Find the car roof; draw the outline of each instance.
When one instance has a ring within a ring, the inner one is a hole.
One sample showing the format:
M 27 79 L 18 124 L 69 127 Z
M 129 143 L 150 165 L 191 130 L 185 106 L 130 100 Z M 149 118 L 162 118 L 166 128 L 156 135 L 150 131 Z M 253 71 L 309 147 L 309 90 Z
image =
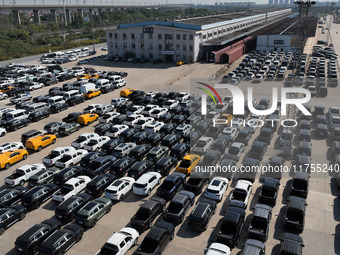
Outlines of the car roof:
M 305 172 L 295 172 L 294 177 L 294 179 L 299 179 L 304 180 L 308 182 L 309 178 L 309 173 Z
M 306 201 L 304 198 L 294 196 L 290 196 L 289 198 L 288 196 L 289 206 L 291 208 L 293 208 L 299 210 L 303 210 L 305 209 Z
M 268 219 L 270 214 L 272 210 L 272 208 L 270 206 L 262 204 L 256 204 L 255 207 L 254 213 L 254 217 L 266 218 Z

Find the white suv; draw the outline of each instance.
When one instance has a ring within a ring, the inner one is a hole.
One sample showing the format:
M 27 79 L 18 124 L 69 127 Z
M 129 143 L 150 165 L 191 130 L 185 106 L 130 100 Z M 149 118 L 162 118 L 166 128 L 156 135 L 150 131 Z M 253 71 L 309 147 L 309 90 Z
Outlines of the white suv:
M 105 143 L 110 140 L 110 137 L 106 136 L 99 136 L 101 137 L 92 138 L 89 142 L 89 143 L 84 146 L 84 149 L 88 151 L 94 151 L 100 149 L 103 145 Z
M 113 200 L 117 200 L 119 201 L 123 199 L 132 189 L 134 182 L 135 184 L 135 179 L 131 177 L 123 177 L 119 179 L 114 181 L 105 191 L 105 197 L 110 199 Z
M 223 177 L 217 176 L 210 181 L 210 182 L 208 186 L 205 191 L 204 196 L 207 198 L 219 201 L 219 203 L 222 199 L 224 194 L 228 187 L 228 179 Z
M 138 195 L 150 195 L 152 190 L 154 189 L 156 185 L 160 184 L 161 180 L 162 177 L 160 173 L 154 172 L 144 173 L 134 184 L 133 187 L 133 192 Z
M 85 148 L 83 147 L 89 143 L 91 139 L 99 137 L 100 136 L 96 133 L 84 133 L 80 135 L 79 135 L 77 139 L 70 144 L 76 149 Z
M 77 149 L 79 150 L 71 151 L 70 151 L 64 154 L 60 159 L 56 161 L 55 166 L 61 168 L 71 167 L 79 163 L 82 158 L 83 157 L 89 152 L 83 149 Z
M 111 138 L 115 138 L 116 137 L 129 128 L 129 126 L 125 125 L 115 125 L 111 127 L 110 130 L 105 133 L 105 135 Z
M 62 202 L 66 200 L 72 196 L 76 195 L 86 188 L 86 186 L 91 180 L 91 178 L 87 176 L 80 176 L 69 179 L 62 187 L 61 190 L 54 194 L 52 198 L 53 200 L 58 202 Z

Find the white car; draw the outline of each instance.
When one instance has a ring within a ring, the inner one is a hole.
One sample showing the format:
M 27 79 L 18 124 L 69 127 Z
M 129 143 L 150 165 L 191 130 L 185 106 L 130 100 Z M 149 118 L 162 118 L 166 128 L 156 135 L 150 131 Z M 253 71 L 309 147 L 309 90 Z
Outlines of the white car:
M 99 149 L 103 146 L 103 144 L 110 140 L 110 137 L 106 136 L 99 136 L 101 137 L 91 138 L 88 144 L 84 146 L 84 149 L 88 151 L 95 151 Z
M 159 132 L 159 131 L 164 124 L 163 122 L 152 122 L 145 127 L 145 131 L 149 133 L 154 133 Z
M 150 99 L 154 98 L 155 97 L 157 93 L 155 92 L 149 92 L 145 94 L 145 98 Z
M 216 176 L 210 182 L 208 186 L 205 191 L 204 196 L 207 198 L 219 201 L 219 203 L 222 199 L 224 194 L 228 187 L 228 179 L 224 177 Z
M 224 127 L 222 134 L 223 132 L 223 136 L 227 136 L 231 138 L 229 139 L 233 139 L 232 140 L 236 137 L 237 133 L 237 128 L 233 127 L 226 127 L 225 129 Z
M 96 133 L 84 133 L 80 135 L 79 135 L 77 139 L 70 144 L 75 148 L 78 149 L 85 148 L 83 147 L 89 143 L 91 139 L 99 137 L 100 136 Z
M 138 120 L 139 119 L 145 116 L 141 115 L 142 114 L 132 114 L 130 115 L 129 115 L 125 121 L 124 120 L 123 124 L 126 125 L 133 127 L 131 126 L 135 125 Z
M 111 138 L 113 138 L 117 137 L 123 132 L 128 129 L 129 129 L 129 126 L 125 125 L 115 125 L 113 126 L 112 126 L 110 130 L 105 133 L 105 135 Z
M 98 106 L 102 106 L 102 104 L 89 104 L 84 110 L 83 108 L 83 113 L 95 113 L 95 111 Z
M 83 149 L 77 149 L 79 150 L 71 151 L 70 151 L 64 154 L 60 159 L 56 161 L 55 166 L 61 168 L 71 167 L 79 163 L 83 156 L 84 157 L 87 153 L 88 155 L 88 151 Z
M 119 179 L 114 181 L 111 185 L 106 188 L 104 196 L 112 200 L 117 200 L 119 201 L 123 199 L 132 189 L 134 182 L 135 184 L 135 179 L 131 177 L 123 177 Z
M 113 111 L 113 106 L 111 105 L 99 105 L 101 106 L 97 106 L 95 110 L 95 113 L 99 115 L 102 115 L 109 112 Z
M 200 138 L 192 149 L 192 153 L 201 153 L 199 154 L 205 153 L 212 147 L 214 140 L 212 137 L 204 137 Z
M 87 184 L 91 181 L 91 178 L 87 176 L 80 176 L 72 178 L 65 183 L 63 185 L 60 191 L 59 191 L 52 196 L 52 200 L 59 202 L 62 202 L 66 200 L 72 196 L 76 195 L 85 189 Z
M 99 251 L 94 255 L 107 254 L 123 255 L 127 253 L 129 249 L 137 244 L 139 236 L 139 234 L 134 228 L 126 227 L 119 231 L 114 233 L 106 242 L 102 247 L 100 251 Z
M 179 125 L 177 128 L 176 126 L 175 133 L 176 134 L 177 134 L 183 137 L 189 134 L 192 128 L 193 127 L 189 124 L 183 124 Z
M 25 88 L 31 91 L 37 89 L 43 88 L 44 86 L 44 84 L 43 83 L 33 82 L 25 86 Z
M 226 245 L 219 243 L 215 242 L 217 243 L 212 243 L 206 251 L 205 255 L 230 255 L 231 253 L 231 252 L 230 248 Z
M 152 110 L 160 107 L 156 105 L 153 105 L 149 104 L 151 105 L 146 105 L 146 107 L 141 111 L 141 115 L 142 114 L 146 116 L 149 116 Z
M 24 165 L 16 169 L 13 173 L 13 174 L 5 178 L 4 183 L 10 186 L 16 186 L 20 185 L 23 186 L 24 184 L 29 178 L 37 173 L 42 170 L 46 170 L 46 167 L 42 164 L 35 164 L 31 165 Z
M 208 112 L 208 113 L 204 119 L 204 121 L 212 122 L 220 117 L 221 114 L 219 112 L 211 111 L 212 112 Z
M 188 93 L 184 92 L 180 92 L 176 97 L 175 99 L 181 102 L 182 101 L 188 100 L 190 96 Z
M 4 152 L 17 150 L 19 149 L 23 149 L 24 147 L 22 143 L 20 142 L 12 142 L 8 143 L 4 143 L 0 145 L 0 153 L 4 153 Z
M 132 106 L 130 110 L 127 111 L 127 115 L 138 114 L 142 114 L 140 113 L 144 110 L 145 106 L 137 105 L 133 105 L 135 106 Z
M 8 95 L 5 93 L 0 92 L 0 100 L 2 100 L 8 98 Z
M 264 76 L 260 74 L 257 74 L 254 79 L 254 81 L 259 82 L 261 82 L 264 78 Z
M 169 101 L 165 102 L 163 106 L 165 107 L 163 108 L 166 108 L 170 110 L 171 109 L 177 106 L 178 106 L 179 102 L 178 100 L 167 100 Z
M 168 109 L 167 108 L 163 108 L 157 107 L 159 108 L 155 108 L 149 112 L 149 116 L 155 118 L 155 119 L 159 119 L 161 116 L 168 112 Z
M 239 160 L 243 152 L 244 152 L 245 146 L 243 143 L 237 142 L 233 142 L 230 146 L 228 152 L 225 157 L 225 158 L 230 159 L 237 161 Z
M 99 119 L 99 123 L 103 124 L 106 123 L 110 123 L 114 117 L 118 116 L 119 114 L 120 116 L 120 113 L 114 112 L 108 112 L 110 113 L 106 113 Z
M 251 182 L 246 180 L 239 180 L 236 185 L 236 186 L 232 192 L 230 197 L 229 204 L 229 205 L 244 208 L 244 209 L 247 207 L 252 190 L 252 186 L 253 186 Z
M 140 118 L 136 123 L 134 126 L 134 128 L 143 130 L 150 124 L 154 121 L 154 118 L 150 117 L 142 117 L 144 118 Z
M 7 132 L 5 128 L 0 128 L 0 137 L 4 136 Z
M 111 105 L 115 106 L 116 107 L 117 107 L 123 104 L 126 104 L 128 100 L 127 98 L 123 98 L 119 97 L 120 98 L 115 98 L 111 100 Z
M 133 192 L 138 195 L 150 195 L 152 190 L 156 187 L 156 185 L 160 184 L 161 180 L 162 177 L 160 173 L 154 172 L 150 172 L 143 174 L 133 185 Z
M 48 165 L 46 166 L 51 166 L 55 164 L 57 160 L 58 160 L 66 153 L 70 151 L 75 151 L 75 148 L 70 146 L 68 147 L 58 147 L 52 150 L 47 156 L 42 159 L 43 164 Z

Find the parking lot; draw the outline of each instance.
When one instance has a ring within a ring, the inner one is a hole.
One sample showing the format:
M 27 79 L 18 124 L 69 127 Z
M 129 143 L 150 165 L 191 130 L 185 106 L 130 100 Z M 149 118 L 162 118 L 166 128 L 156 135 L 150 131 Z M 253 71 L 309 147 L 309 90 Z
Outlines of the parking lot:
M 340 248 L 336 241 L 340 234 L 338 225 L 340 209 L 335 181 L 327 174 L 322 175 L 312 174 L 307 201 L 305 228 L 301 235 L 305 245 L 302 254 L 340 254 Z M 177 67 L 167 63 L 156 65 L 149 63 L 144 64 L 116 63 L 112 67 L 110 62 L 95 60 L 89 66 L 99 70 L 111 70 L 128 72 L 127 86 L 122 88 L 132 88 L 146 91 L 167 92 L 173 91 L 193 93 L 191 83 L 194 79 L 203 80 L 212 85 L 221 81 L 223 75 L 216 80 L 210 79 L 222 66 L 198 63 Z M 131 193 L 123 201 L 114 205 L 110 213 L 102 218 L 95 227 L 86 231 L 82 240 L 71 248 L 67 254 L 95 254 L 109 237 L 115 232 L 126 226 L 141 204 L 147 199 Z M 216 213 L 209 222 L 208 229 L 203 232 L 196 231 L 189 228 L 186 221 L 177 227 L 175 237 L 169 244 L 163 254 L 202 254 L 208 246 L 216 233 L 215 228 L 222 218 L 227 208 L 230 194 L 236 183 L 233 179 L 224 195 L 222 202 L 218 204 Z M 0 238 L 1 254 L 18 254 L 13 248 L 15 239 L 32 225 L 54 216 L 55 203 L 49 200 L 38 209 L 28 213 L 25 219 L 11 226 Z M 287 175 L 282 178 L 276 205 L 273 209 L 268 239 L 265 243 L 266 247 L 266 254 L 278 254 L 280 237 L 283 232 L 283 222 L 286 200 L 289 194 L 290 182 L 291 177 Z M 80 112 L 90 103 L 102 103 L 109 104 L 112 98 L 119 97 L 120 88 L 53 115 L 48 118 L 32 123 L 27 127 L 14 132 L 10 132 L 0 139 L 1 143 L 19 141 L 22 133 L 32 129 L 41 129 L 48 123 L 52 121 L 59 121 L 68 114 L 74 112 Z M 39 152 L 32 153 L 28 159 L 0 172 L 0 176 L 2 180 L 17 168 L 25 164 L 41 163 L 41 159 L 53 149 L 62 146 L 69 146 L 81 134 L 87 132 L 93 132 L 94 127 L 99 123 L 95 122 L 66 137 L 59 138 L 57 142 Z M 331 145 L 331 138 L 319 139 L 312 133 L 312 163 L 319 164 L 329 164 L 332 158 L 330 149 Z M 237 85 L 244 91 L 251 86 L 258 101 L 263 98 L 271 98 L 271 86 L 282 87 L 284 81 L 264 81 L 255 84 L 250 81 L 243 81 Z M 242 232 L 238 248 L 233 249 L 232 254 L 238 254 L 242 245 L 246 239 L 246 234 L 252 209 L 257 202 L 261 184 L 257 179 L 254 184 L 246 214 L 247 219 Z M 329 107 L 338 106 L 338 94 L 339 87 L 328 89 L 327 98 L 313 97 L 308 104 L 312 106 L 324 105 L 326 113 Z M 277 142 L 281 128 L 274 135 L 263 160 L 264 163 L 272 156 L 283 155 Z M 340 24 L 332 24 L 332 34 L 335 51 L 340 48 L 336 32 L 340 30 Z M 44 87 L 31 93 L 33 97 L 47 94 L 50 87 Z M 249 151 L 252 143 L 259 134 L 261 129 L 257 129 L 246 147 L 245 152 Z M 14 106 L 9 104 L 9 98 L 0 102 L 0 108 Z M 316 40 L 325 40 L 325 35 L 321 34 L 321 29 L 318 29 Z M 241 59 L 233 63 L 227 72 L 232 71 L 240 63 Z M 289 165 L 294 159 L 291 155 L 284 164 Z M 243 153 L 237 165 L 240 166 L 246 153 Z M 69 63 L 62 66 L 69 68 L 75 64 Z M 147 233 L 140 235 L 139 244 Z M 127 253 L 132 255 L 134 248 Z M 316 42 L 308 42 L 313 46 Z M 298 142 L 294 141 L 295 148 Z M 155 188 L 151 196 L 156 192 Z M 188 216 L 192 209 L 187 212 Z M 196 201 L 200 200 L 198 195 Z M 61 86 L 61 82 L 56 86 Z

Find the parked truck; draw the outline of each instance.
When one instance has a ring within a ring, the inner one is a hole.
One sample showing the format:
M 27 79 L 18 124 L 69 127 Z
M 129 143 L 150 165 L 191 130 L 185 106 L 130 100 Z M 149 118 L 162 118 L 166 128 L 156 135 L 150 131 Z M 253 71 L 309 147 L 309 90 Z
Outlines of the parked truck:
M 22 186 L 27 182 L 29 178 L 37 173 L 42 170 L 46 170 L 46 167 L 42 164 L 34 164 L 32 165 L 25 165 L 20 167 L 13 172 L 13 174 L 5 178 L 5 184 L 9 185 L 10 186 L 16 186 L 20 185 Z

